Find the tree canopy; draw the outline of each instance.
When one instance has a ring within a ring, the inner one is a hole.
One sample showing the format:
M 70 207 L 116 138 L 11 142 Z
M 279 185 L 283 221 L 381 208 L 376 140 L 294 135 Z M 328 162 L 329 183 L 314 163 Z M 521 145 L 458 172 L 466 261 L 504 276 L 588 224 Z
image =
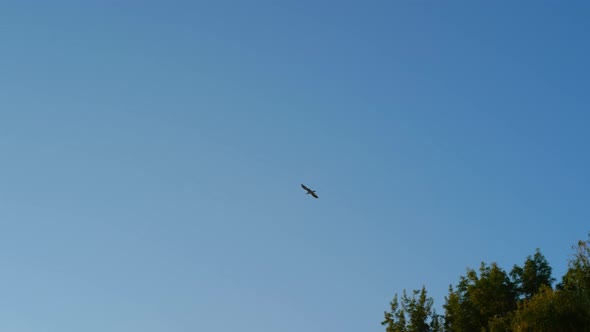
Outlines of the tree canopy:
M 439 316 L 433 308 L 434 299 L 428 297 L 425 285 L 421 290 L 413 290 L 409 296 L 404 289 L 400 298 L 396 292 L 390 304 L 390 310 L 385 312 L 385 319 L 382 323 L 386 328 L 386 332 L 497 332 L 505 331 L 524 332 L 577 332 L 590 331 L 590 232 L 587 239 L 579 242 L 574 248 L 574 254 L 568 263 L 568 269 L 558 285 L 551 287 L 555 281 L 551 274 L 553 270 L 538 247 L 533 255 L 527 257 L 522 266 L 514 265 L 509 274 L 495 263 L 487 264 L 483 261 L 478 270 L 468 268 L 465 275 L 460 276 L 459 281 L 455 286 L 449 285 L 449 294 L 445 297 L 444 314 Z

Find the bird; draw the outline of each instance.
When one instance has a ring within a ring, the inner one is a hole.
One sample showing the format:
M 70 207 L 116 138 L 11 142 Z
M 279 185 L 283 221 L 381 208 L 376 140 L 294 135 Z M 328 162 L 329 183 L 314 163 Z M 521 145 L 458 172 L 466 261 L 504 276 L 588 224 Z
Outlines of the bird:
M 309 194 L 312 195 L 315 199 L 319 198 L 315 192 L 315 190 L 311 190 L 311 189 L 302 184 L 301 183 L 301 187 L 308 192 L 305 194 Z

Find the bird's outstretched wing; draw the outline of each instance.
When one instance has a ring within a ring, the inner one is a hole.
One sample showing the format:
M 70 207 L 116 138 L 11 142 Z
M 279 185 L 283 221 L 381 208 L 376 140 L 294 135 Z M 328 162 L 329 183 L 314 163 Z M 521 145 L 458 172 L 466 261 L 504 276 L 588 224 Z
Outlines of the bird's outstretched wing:
M 319 198 L 316 193 L 312 191 L 312 192 L 309 193 L 315 198 Z
M 304 190 L 309 191 L 311 191 L 309 188 L 302 184 L 301 185 L 301 186 Z

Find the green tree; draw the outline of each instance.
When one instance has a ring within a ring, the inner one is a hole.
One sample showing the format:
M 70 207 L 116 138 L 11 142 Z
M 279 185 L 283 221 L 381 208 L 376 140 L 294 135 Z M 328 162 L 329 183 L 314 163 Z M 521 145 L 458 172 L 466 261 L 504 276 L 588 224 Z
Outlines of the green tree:
M 479 270 L 467 269 L 467 273 L 461 277 L 455 287 L 449 285 L 449 292 L 444 305 L 445 312 L 443 316 L 437 315 L 433 308 L 433 300 L 427 296 L 425 286 L 420 290 L 414 290 L 410 296 L 404 291 L 400 299 L 396 294 L 391 304 L 391 312 L 385 312 L 385 320 L 381 323 L 387 326 L 386 332 L 466 332 L 590 332 L 590 232 L 587 240 L 578 242 L 574 249 L 574 255 L 568 263 L 568 270 L 554 290 L 552 286 L 551 268 L 538 248 L 533 256 L 528 256 L 522 267 L 515 265 L 509 275 L 494 263 L 487 265 L 482 262 Z
M 443 325 L 441 322 L 441 316 L 437 314 L 436 310 L 434 309 L 433 308 L 432 315 L 430 326 L 430 331 L 435 332 L 442 332 L 443 330 Z
M 512 322 L 512 330 L 516 332 L 579 332 L 590 331 L 590 306 L 588 306 L 583 297 L 577 292 L 569 290 L 553 290 L 545 285 L 537 294 L 530 299 L 523 301 L 515 312 Z
M 573 258 L 569 262 L 569 268 L 555 291 L 547 285 L 541 285 L 538 292 L 531 297 L 521 302 L 514 314 L 514 318 L 512 322 L 512 330 L 516 332 L 559 332 L 590 331 L 590 233 L 587 241 L 579 241 L 577 246 L 574 246 L 575 253 Z
M 456 290 L 451 286 L 449 286 L 449 295 L 445 298 L 446 302 L 444 306 L 445 310 L 445 321 L 444 323 L 445 331 L 460 332 L 478 331 L 479 321 L 477 311 L 470 299 L 467 293 L 468 284 L 467 277 L 461 276 Z M 468 274 L 470 274 L 472 270 L 468 270 Z
M 455 290 L 450 287 L 450 293 L 446 300 L 445 308 L 446 312 L 445 316 L 446 320 L 445 325 L 447 330 L 456 332 L 489 331 L 488 326 L 491 320 L 497 319 L 497 317 L 507 317 L 510 312 L 516 308 L 517 293 L 514 285 L 504 270 L 498 267 L 496 263 L 493 263 L 489 266 L 482 262 L 479 271 L 479 276 L 475 270 L 468 269 L 466 276 L 461 276 L 460 281 Z
M 386 332 L 406 332 L 406 325 L 405 314 L 404 309 L 399 304 L 397 292 L 393 299 L 390 303 L 390 312 L 384 312 L 385 320 L 380 323 L 386 327 Z M 405 289 L 404 291 L 404 297 L 405 295 Z
M 558 288 L 569 290 L 576 290 L 590 295 L 590 232 L 588 235 L 588 239 L 584 241 L 580 240 L 577 245 L 573 247 L 575 251 L 574 256 L 569 262 L 569 267 Z
M 433 299 L 427 296 L 427 292 L 424 285 L 421 290 L 414 290 L 409 297 L 404 289 L 400 302 L 396 293 L 393 299 L 390 303 L 391 311 L 385 313 L 385 319 L 381 324 L 386 326 L 386 332 L 437 332 L 442 331 L 439 317 L 433 309 Z
M 409 317 L 408 332 L 429 332 L 430 328 L 428 321 L 433 313 L 432 311 L 433 299 L 427 297 L 427 293 L 424 285 L 420 291 L 414 290 L 411 298 L 404 295 L 404 307 L 408 313 Z
M 510 274 L 515 284 L 516 284 L 519 295 L 528 300 L 538 293 L 540 288 L 544 286 L 550 287 L 555 279 L 551 277 L 552 270 L 547 261 L 538 248 L 537 248 L 533 256 L 528 256 L 524 264 L 524 267 L 514 266 Z

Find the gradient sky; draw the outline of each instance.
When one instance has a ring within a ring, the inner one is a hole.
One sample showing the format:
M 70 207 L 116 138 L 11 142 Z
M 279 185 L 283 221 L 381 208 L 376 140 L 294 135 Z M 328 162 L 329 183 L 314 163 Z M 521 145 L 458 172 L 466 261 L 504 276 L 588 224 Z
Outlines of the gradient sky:
M 426 286 L 440 308 L 450 284 L 456 284 L 466 268 L 494 261 L 507 270 L 540 248 L 560 279 L 573 245 L 590 231 L 589 197 L 590 7 L 589 1 L 221 1 L 55 1 L 1 1 L 0 11 L 0 330 L 14 332 L 97 332 L 242 331 L 247 332 L 384 331 L 379 324 L 394 293 Z M 304 195 L 300 182 L 318 191 L 320 200 Z

